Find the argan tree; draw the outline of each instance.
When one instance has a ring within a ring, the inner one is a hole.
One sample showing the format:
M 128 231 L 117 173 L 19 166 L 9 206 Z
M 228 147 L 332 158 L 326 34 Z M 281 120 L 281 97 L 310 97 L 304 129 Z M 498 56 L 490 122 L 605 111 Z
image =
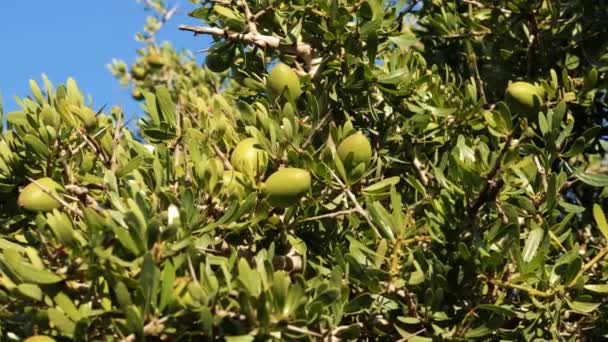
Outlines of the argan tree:
M 608 222 L 606 218 L 608 171 L 605 161 L 608 111 L 608 3 L 603 0 L 310 0 L 224 0 L 192 1 L 189 15 L 200 20 L 200 26 L 179 25 L 184 35 L 193 34 L 192 51 L 202 48 L 195 36 L 211 36 L 212 43 L 203 56 L 155 40 L 158 29 L 177 29 L 179 16 L 161 0 L 145 1 L 152 13 L 138 39 L 143 44 L 133 65 L 116 60 L 109 69 L 140 103 L 143 111 L 134 131 L 118 107 L 93 108 L 72 79 L 54 88 L 49 80 L 30 81 L 31 94 L 20 101 L 21 110 L 3 114 L 0 150 L 0 340 L 156 341 L 377 340 L 395 341 L 468 340 L 600 340 L 608 334 Z

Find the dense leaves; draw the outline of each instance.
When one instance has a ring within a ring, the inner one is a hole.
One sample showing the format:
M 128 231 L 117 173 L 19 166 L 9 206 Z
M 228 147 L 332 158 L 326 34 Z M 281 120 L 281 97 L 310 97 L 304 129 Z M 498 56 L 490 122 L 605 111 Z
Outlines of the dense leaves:
M 206 61 L 156 42 L 155 34 L 176 12 L 155 0 L 146 2 L 154 11 L 139 39 L 144 45 L 133 65 L 115 60 L 110 68 L 122 84 L 130 86 L 144 113 L 133 131 L 119 107 L 91 108 L 72 78 L 55 88 L 44 76 L 41 85 L 31 80 L 31 94 L 19 101 L 20 111 L 4 113 L 0 149 L 0 335 L 14 341 L 35 335 L 78 340 L 410 340 L 415 341 L 485 339 L 520 340 L 597 339 L 605 338 L 608 246 L 606 144 L 608 44 L 606 1 L 560 0 L 443 1 L 319 0 L 208 1 L 189 9 L 202 26 L 181 26 L 182 30 L 214 37 Z M 44 176 L 62 185 L 60 193 L 38 187 L 36 194 L 61 205 L 49 211 L 28 211 L 18 206 L 19 193 Z M 526 89 L 534 89 L 532 104 L 523 108 L 504 96 L 508 85 L 516 81 L 527 82 Z M 277 64 L 290 76 L 288 82 L 266 82 Z M 242 141 L 252 141 L 245 154 L 237 148 Z

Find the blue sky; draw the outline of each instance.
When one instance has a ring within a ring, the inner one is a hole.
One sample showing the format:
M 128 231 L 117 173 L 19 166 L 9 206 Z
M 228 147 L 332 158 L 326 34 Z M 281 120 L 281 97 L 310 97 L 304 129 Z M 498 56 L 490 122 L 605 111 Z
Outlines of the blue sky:
M 28 79 L 39 81 L 44 72 L 54 84 L 64 83 L 69 76 L 74 77 L 85 95 L 91 95 L 95 108 L 105 104 L 123 106 L 128 118 L 142 113 L 138 103 L 131 99 L 130 90 L 121 87 L 106 66 L 114 58 L 122 59 L 128 62 L 135 60 L 137 48 L 141 47 L 134 37 L 141 29 L 148 12 L 134 0 L 108 0 L 98 1 L 66 0 L 44 1 L 5 0 L 0 2 L 0 91 L 2 95 L 5 111 L 12 111 L 19 108 L 14 100 L 15 94 L 21 98 L 29 94 Z M 197 24 L 184 13 L 194 6 L 186 0 L 182 0 L 177 3 L 181 11 L 163 28 L 159 35 L 159 41 L 168 40 L 178 49 L 202 50 L 209 40 L 176 30 L 179 24 Z M 196 56 L 202 63 L 204 55 L 200 54 Z M 176 1 L 167 1 L 172 5 Z

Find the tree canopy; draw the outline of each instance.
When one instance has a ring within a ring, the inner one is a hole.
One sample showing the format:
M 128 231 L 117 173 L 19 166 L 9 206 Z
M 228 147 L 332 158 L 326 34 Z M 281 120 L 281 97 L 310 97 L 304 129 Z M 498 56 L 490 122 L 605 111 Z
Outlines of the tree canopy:
M 188 340 L 264 341 L 269 340 L 407 340 L 598 340 L 607 336 L 608 248 L 606 139 L 608 112 L 608 2 L 601 0 L 228 0 L 191 1 L 189 15 L 200 20 L 200 26 L 180 25 L 176 10 L 161 0 L 146 0 L 145 4 L 152 12 L 138 38 L 142 45 L 133 64 L 116 59 L 108 68 L 130 90 L 144 112 L 132 131 L 120 107 L 92 108 L 72 78 L 56 87 L 44 76 L 41 83 L 30 80 L 31 93 L 19 100 L 20 110 L 0 115 L 0 336 L 5 340 Z M 194 50 L 177 51 L 169 42 L 157 42 L 156 31 L 178 27 L 186 34 L 207 35 L 214 40 L 202 59 Z

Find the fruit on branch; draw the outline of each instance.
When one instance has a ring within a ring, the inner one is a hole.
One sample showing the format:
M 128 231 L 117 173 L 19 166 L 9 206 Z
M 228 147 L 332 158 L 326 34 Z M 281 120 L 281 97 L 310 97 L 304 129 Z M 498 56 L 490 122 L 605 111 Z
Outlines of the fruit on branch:
M 367 167 L 372 157 L 372 148 L 369 139 L 360 131 L 349 136 L 340 143 L 337 149 L 337 153 L 347 172 L 349 172 L 352 177 L 357 178 L 361 176 Z
M 55 108 L 50 106 L 44 105 L 40 113 L 40 117 L 43 123 L 56 129 L 60 126 L 61 118 L 59 114 L 55 109 Z
M 254 146 L 258 144 L 257 140 L 253 138 L 248 138 L 238 143 L 231 156 L 230 162 L 234 168 L 252 178 L 255 178 L 259 175 L 263 175 L 266 171 L 268 160 L 268 156 L 265 151 Z
M 133 89 L 131 94 L 134 99 L 137 100 L 143 100 L 144 98 L 144 96 L 141 90 L 142 89 L 136 88 L 134 89 Z
M 290 67 L 282 63 L 278 63 L 270 72 L 266 81 L 266 90 L 271 99 L 276 99 L 282 94 L 285 89 L 288 93 L 288 99 L 295 100 L 301 95 L 302 91 L 300 81 L 298 75 Z
M 537 114 L 543 104 L 542 95 L 537 87 L 531 83 L 518 81 L 510 84 L 507 88 L 505 94 L 505 101 L 512 112 L 530 117 Z
M 311 177 L 308 171 L 298 168 L 283 168 L 269 176 L 264 185 L 264 192 L 268 195 L 267 199 L 269 204 L 274 207 L 285 208 L 296 204 L 303 195 L 311 189 Z
M 157 53 L 151 53 L 151 54 L 147 56 L 146 60 L 149 65 L 153 67 L 162 67 L 165 63 L 163 56 Z
M 34 335 L 36 336 L 32 336 L 24 340 L 23 342 L 55 342 L 56 340 L 51 337 L 43 335 Z
M 137 80 L 141 80 L 145 77 L 146 73 L 146 69 L 141 65 L 134 65 L 132 68 L 131 73 L 133 78 Z
M 207 68 L 214 72 L 219 73 L 226 71 L 230 67 L 231 59 L 230 57 L 218 52 L 209 52 L 206 57 L 206 61 L 205 61 Z
M 252 190 L 250 179 L 244 174 L 240 172 L 232 170 L 227 170 L 223 172 L 222 184 L 223 183 L 222 193 L 230 198 L 235 198 L 240 200 L 246 197 Z
M 50 178 L 47 177 L 36 180 L 37 184 L 33 183 L 33 182 L 24 187 L 18 198 L 18 205 L 22 208 L 32 211 L 51 211 L 61 206 L 59 201 L 39 187 L 38 184 L 54 195 L 58 197 L 58 191 L 63 190 L 62 186 Z
M 89 129 L 95 128 L 97 121 L 96 113 L 88 107 L 79 107 L 71 104 L 71 110 L 74 115 L 79 118 L 86 128 Z

